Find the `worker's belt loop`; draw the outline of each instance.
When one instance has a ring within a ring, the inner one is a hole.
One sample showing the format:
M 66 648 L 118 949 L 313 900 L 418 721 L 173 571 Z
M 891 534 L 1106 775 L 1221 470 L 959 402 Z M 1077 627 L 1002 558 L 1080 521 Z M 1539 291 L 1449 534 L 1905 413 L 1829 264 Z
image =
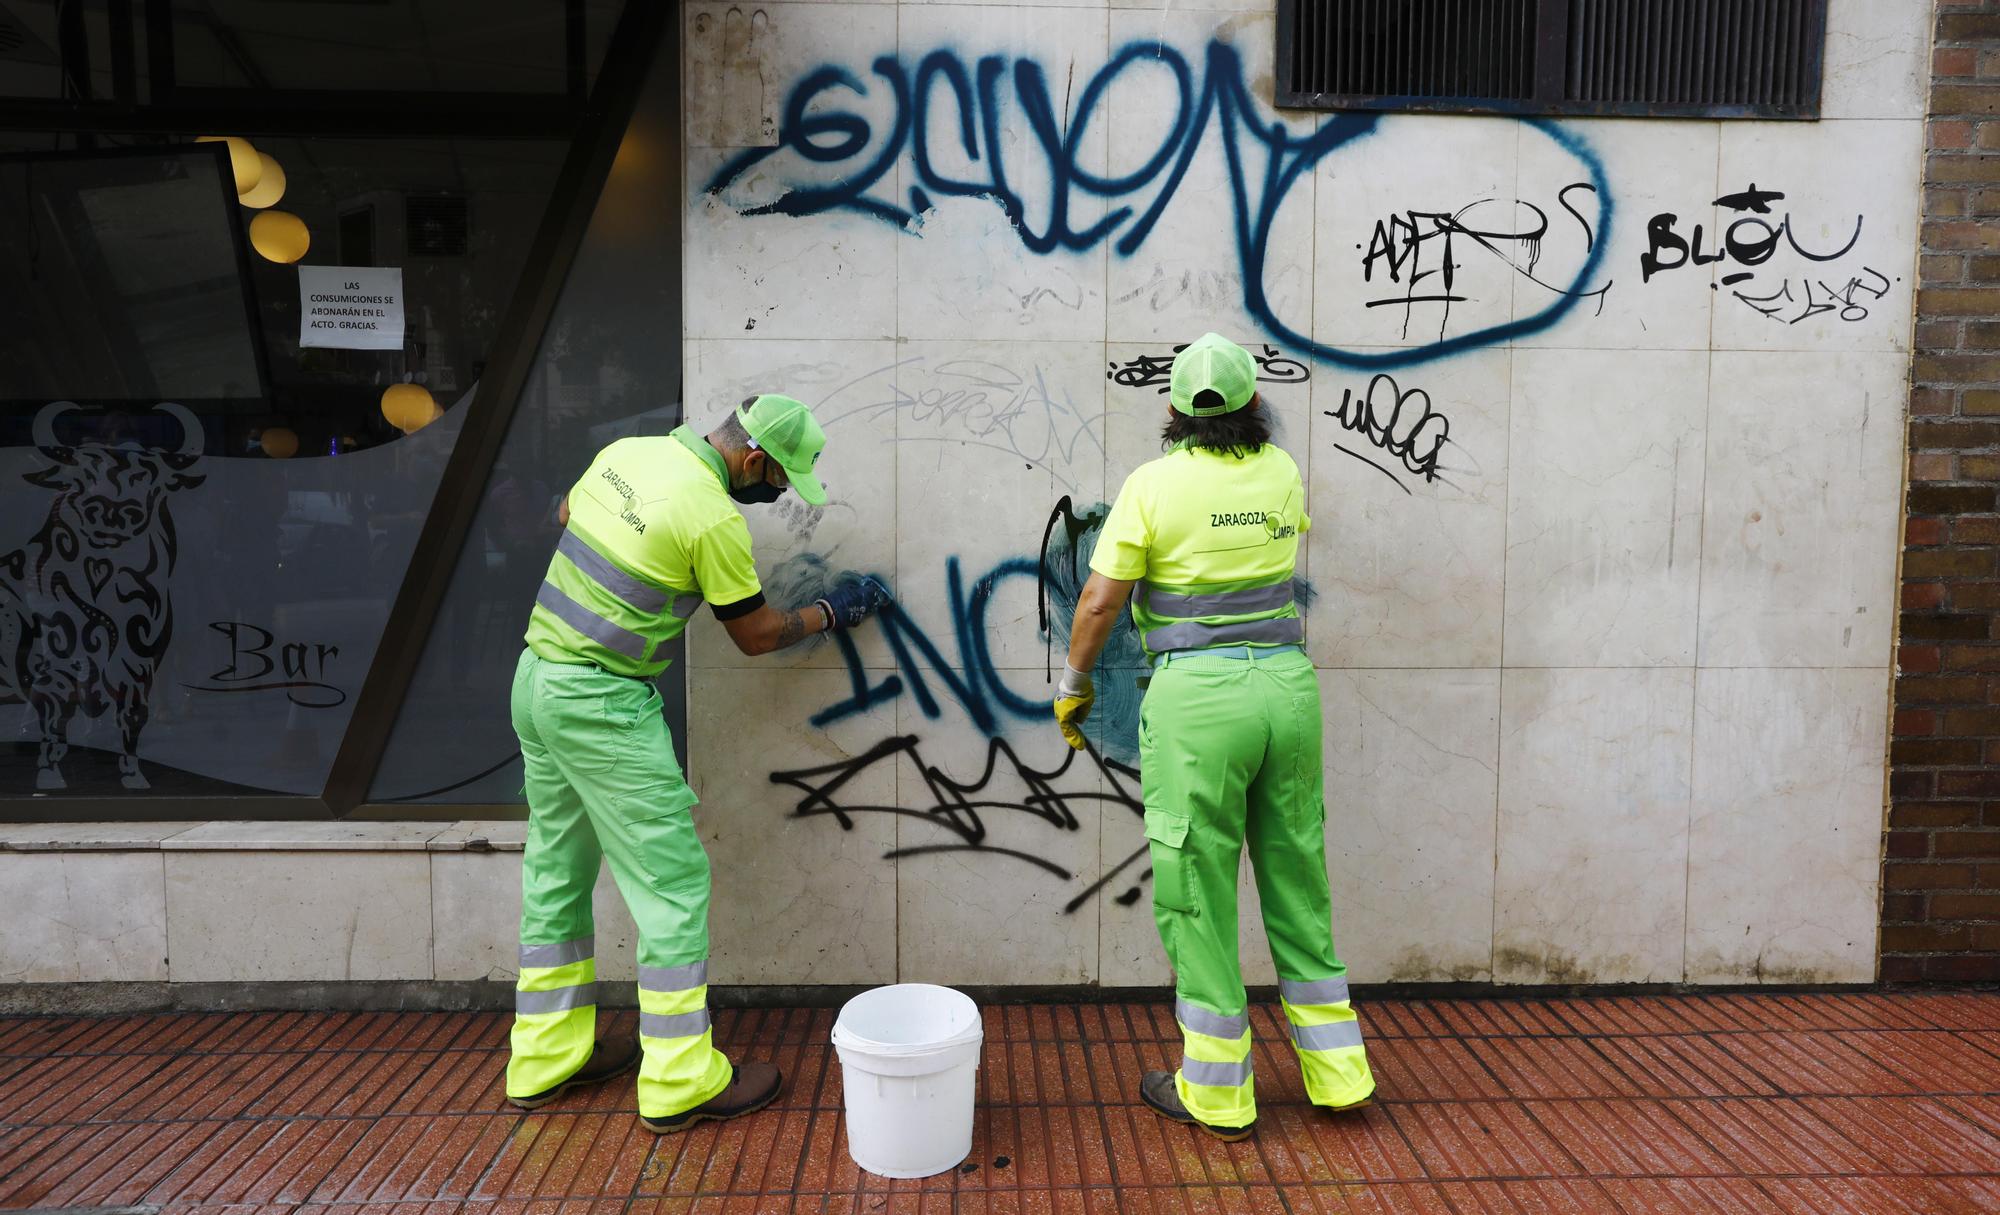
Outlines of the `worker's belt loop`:
M 1299 645 L 1282 645 L 1270 647 L 1229 646 L 1206 649 L 1186 649 L 1167 651 L 1155 657 L 1155 668 L 1169 666 L 1174 660 L 1183 660 L 1194 657 L 1206 657 L 1256 661 L 1279 655 L 1304 652 Z

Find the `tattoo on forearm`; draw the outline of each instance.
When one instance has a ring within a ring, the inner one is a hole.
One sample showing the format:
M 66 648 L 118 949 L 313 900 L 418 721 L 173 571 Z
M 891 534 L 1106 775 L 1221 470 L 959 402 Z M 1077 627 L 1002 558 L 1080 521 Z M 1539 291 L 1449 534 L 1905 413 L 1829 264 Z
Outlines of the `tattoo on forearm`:
M 783 611 L 778 638 L 778 648 L 787 648 L 803 640 L 806 635 L 805 623 L 801 614 L 797 609 Z

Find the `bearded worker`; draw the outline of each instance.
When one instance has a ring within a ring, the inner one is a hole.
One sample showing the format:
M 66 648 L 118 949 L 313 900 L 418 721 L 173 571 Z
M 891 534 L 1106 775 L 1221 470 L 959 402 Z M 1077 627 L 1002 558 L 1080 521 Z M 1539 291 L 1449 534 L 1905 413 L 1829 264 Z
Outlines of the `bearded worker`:
M 1360 1107 L 1375 1090 L 1344 970 L 1334 951 L 1324 840 L 1321 703 L 1316 671 L 1304 651 L 1293 585 L 1300 535 L 1310 527 L 1297 464 L 1271 441 L 1271 424 L 1256 389 L 1256 363 L 1243 348 L 1211 332 L 1178 353 L 1172 366 L 1163 456 L 1138 467 L 1123 484 L 1097 542 L 1072 626 L 1067 664 L 1053 707 L 1062 735 L 1077 750 L 1087 745 L 1080 728 L 1095 698 L 1091 672 L 1127 600 L 1153 671 L 1141 709 L 1140 746 L 1145 828 L 1153 869 L 1155 920 L 1176 977 L 1176 1015 L 1185 1043 L 1180 1067 L 1144 1075 L 1140 1095 L 1158 1113 L 1232 1141 L 1250 1135 L 1256 1118 L 1250 1025 L 1238 957 L 1237 871 L 1247 841 L 1293 1042 L 1312 1102 L 1335 1110 Z
M 713 1045 L 707 1001 L 709 863 L 690 812 L 696 801 L 679 767 L 653 679 L 669 665 L 666 650 L 705 601 L 743 654 L 766 654 L 825 631 L 854 627 L 889 599 L 874 579 L 845 580 L 816 602 L 785 610 L 766 603 L 753 562 L 750 532 L 736 503 L 773 503 L 790 487 L 812 506 L 828 500 L 813 468 L 827 440 L 808 407 L 793 398 L 767 393 L 748 400 L 705 438 L 684 425 L 668 435 L 619 439 L 600 452 L 558 511 L 565 530 L 535 601 L 512 689 L 512 721 L 521 743 L 530 816 L 525 849 L 518 983 L 505 1094 L 516 1107 L 536 1109 L 574 1086 L 609 1080 L 639 1064 L 638 1109 L 644 1126 L 658 1134 L 753 1112 L 777 1097 L 782 1077 L 770 1062 L 733 1063 Z M 606 861 L 639 930 L 639 1041 L 597 1041 L 592 894 L 601 861 Z

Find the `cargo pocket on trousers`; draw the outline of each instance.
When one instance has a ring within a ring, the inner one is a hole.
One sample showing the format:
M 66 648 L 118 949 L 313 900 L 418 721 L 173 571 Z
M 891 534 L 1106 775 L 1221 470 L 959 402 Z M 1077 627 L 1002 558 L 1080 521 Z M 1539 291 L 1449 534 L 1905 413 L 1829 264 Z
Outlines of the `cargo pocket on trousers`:
M 1144 814 L 1145 835 L 1149 842 L 1153 871 L 1155 908 L 1191 915 L 1198 914 L 1193 896 L 1193 883 L 1185 848 L 1190 822 L 1186 814 L 1148 807 Z

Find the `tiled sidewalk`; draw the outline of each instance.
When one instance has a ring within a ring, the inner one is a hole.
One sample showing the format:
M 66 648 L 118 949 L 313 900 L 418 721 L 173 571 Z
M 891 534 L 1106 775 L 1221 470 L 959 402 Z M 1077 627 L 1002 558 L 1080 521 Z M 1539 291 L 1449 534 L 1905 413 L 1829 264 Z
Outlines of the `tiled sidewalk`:
M 1499 1213 L 1614 1212 L 2000 1212 L 2000 994 L 1922 993 L 1377 1002 L 1364 1008 L 1381 1098 L 1372 1109 L 1335 1118 L 1311 1110 L 1270 1007 L 1255 1011 L 1261 1118 L 1255 1138 L 1232 1146 L 1163 1122 L 1135 1101 L 1140 1073 L 1176 1051 L 1169 1006 L 1121 1004 L 990 1008 L 974 1154 L 963 1169 L 925 1182 L 888 1183 L 859 1173 L 844 1154 L 838 1064 L 830 1057 L 830 1010 L 722 1012 L 717 1036 L 732 1054 L 775 1058 L 788 1075 L 781 1102 L 758 1116 L 659 1140 L 636 1125 L 630 1080 L 522 1116 L 500 1100 L 507 1019 L 491 1014 L 226 1014 L 0 1021 L 0 1208 L 146 1205 L 205 1212 L 341 1208 L 418 1215 L 616 1212 L 1410 1212 Z M 609 1028 L 633 1033 L 633 1013 L 615 1013 Z

